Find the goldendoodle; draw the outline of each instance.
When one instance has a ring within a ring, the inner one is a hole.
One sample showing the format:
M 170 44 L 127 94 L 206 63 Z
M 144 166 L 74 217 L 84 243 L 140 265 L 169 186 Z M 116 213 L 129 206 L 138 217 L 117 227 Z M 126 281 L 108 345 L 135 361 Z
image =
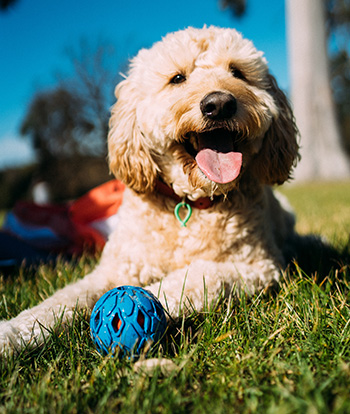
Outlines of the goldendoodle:
M 25 310 L 12 320 L 0 322 L 0 350 L 10 352 L 27 344 L 38 344 L 59 318 L 69 323 L 76 306 L 92 308 L 97 299 L 107 290 L 120 285 L 142 285 L 157 295 L 170 315 L 175 317 L 194 308 L 198 310 L 235 288 L 252 293 L 277 281 L 285 265 L 284 254 L 294 233 L 294 218 L 290 210 L 276 198 L 270 186 L 288 181 L 298 158 L 297 130 L 289 103 L 270 72 L 262 52 L 256 50 L 252 43 L 235 30 L 212 27 L 192 28 L 169 34 L 149 50 L 141 50 L 131 62 L 129 74 L 116 88 L 117 101 L 112 110 L 108 140 L 110 169 L 126 186 L 117 226 L 105 246 L 100 262 L 94 271 L 76 283 L 68 286 L 32 309 Z

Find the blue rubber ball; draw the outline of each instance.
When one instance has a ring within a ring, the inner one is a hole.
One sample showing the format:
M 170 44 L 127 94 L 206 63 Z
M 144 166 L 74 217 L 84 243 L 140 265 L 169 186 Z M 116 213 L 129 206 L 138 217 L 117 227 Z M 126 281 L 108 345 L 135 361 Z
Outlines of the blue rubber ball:
M 154 295 L 143 288 L 131 286 L 122 286 L 113 289 L 104 294 L 97 302 L 94 307 L 91 315 L 90 324 L 91 336 L 96 345 L 99 352 L 104 355 L 109 354 L 117 354 L 122 356 L 127 354 L 138 355 L 142 352 L 146 345 L 158 342 L 164 333 L 166 328 L 166 318 L 162 305 Z

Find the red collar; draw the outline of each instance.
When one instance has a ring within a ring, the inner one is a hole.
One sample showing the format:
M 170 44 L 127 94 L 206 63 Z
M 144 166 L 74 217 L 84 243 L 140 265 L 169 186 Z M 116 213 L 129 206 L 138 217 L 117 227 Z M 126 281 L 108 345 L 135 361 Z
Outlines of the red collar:
M 182 201 L 183 199 L 175 193 L 173 189 L 160 180 L 158 180 L 155 187 L 157 192 L 168 197 L 172 199 L 178 203 Z M 192 201 L 186 198 L 186 203 L 187 203 L 192 207 L 199 209 L 207 209 L 213 206 L 214 204 L 214 200 L 210 200 L 212 199 L 208 197 L 203 197 L 193 201 Z

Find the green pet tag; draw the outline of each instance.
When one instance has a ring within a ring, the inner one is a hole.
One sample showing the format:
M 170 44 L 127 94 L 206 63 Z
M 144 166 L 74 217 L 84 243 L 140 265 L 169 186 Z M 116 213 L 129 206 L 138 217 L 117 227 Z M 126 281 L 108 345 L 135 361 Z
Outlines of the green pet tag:
M 192 213 L 192 209 L 190 205 L 183 200 L 184 201 L 182 201 L 176 205 L 174 212 L 176 219 L 181 223 L 181 227 L 186 227 L 186 224 L 190 218 Z M 186 209 L 187 211 L 186 215 L 184 219 L 181 219 L 179 213 L 182 208 Z

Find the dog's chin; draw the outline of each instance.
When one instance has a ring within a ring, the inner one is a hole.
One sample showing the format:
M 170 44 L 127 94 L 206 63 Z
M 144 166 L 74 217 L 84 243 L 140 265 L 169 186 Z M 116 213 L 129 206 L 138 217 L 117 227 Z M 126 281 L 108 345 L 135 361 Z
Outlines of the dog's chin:
M 195 194 L 199 194 L 198 190 L 202 191 L 201 192 L 201 197 L 207 197 L 212 198 L 215 196 L 226 196 L 230 192 L 238 187 L 240 179 L 240 175 L 234 180 L 228 183 L 222 184 L 217 183 L 209 179 L 201 170 L 197 165 L 197 168 L 193 169 L 191 173 L 188 178 L 191 186 L 195 188 Z

